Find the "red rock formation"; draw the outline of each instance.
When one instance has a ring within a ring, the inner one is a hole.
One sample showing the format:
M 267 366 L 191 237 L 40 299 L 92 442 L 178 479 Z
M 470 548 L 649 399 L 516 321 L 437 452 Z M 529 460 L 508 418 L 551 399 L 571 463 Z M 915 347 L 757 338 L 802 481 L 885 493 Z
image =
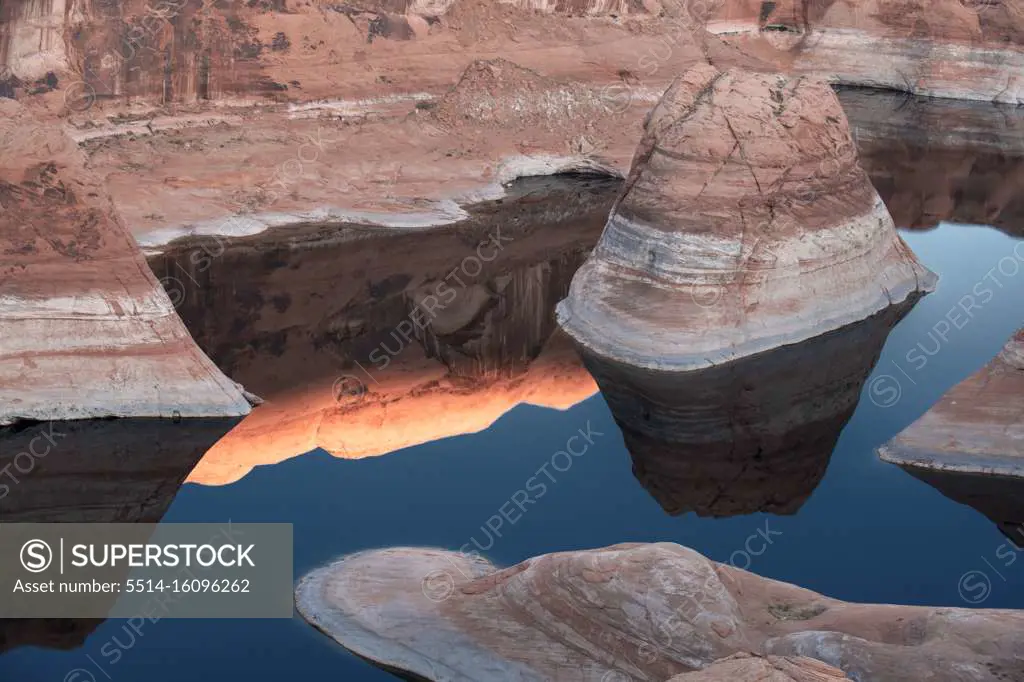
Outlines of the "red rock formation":
M 1006 345 L 1000 354 L 986 366 L 946 393 L 938 403 L 880 450 L 882 460 L 916 469 L 986 474 L 1024 478 L 1024 341 L 1024 330 L 1020 330 Z M 1018 252 L 1024 253 L 1024 244 L 1017 244 Z
M 225 377 L 194 344 L 165 294 L 122 225 L 101 186 L 83 168 L 83 159 L 75 144 L 57 128 L 40 126 L 18 103 L 0 99 L 0 235 L 0 425 L 23 419 L 68 419 L 113 416 L 235 416 L 248 413 L 249 407 L 238 386 Z
M 932 289 L 936 277 L 920 265 L 896 233 L 891 217 L 859 164 L 846 120 L 833 92 L 821 81 L 703 66 L 690 70 L 670 87 L 649 116 L 624 191 L 589 262 L 576 274 L 569 297 L 558 306 L 560 324 L 577 342 L 593 353 L 634 366 L 665 371 L 683 371 L 711 366 L 832 331 Z
M 813 658 L 840 669 L 852 679 L 879 682 L 904 682 L 908 680 L 997 682 L 1024 677 L 1024 612 L 847 603 L 711 561 L 679 544 L 622 544 L 602 549 L 542 555 L 502 570 L 479 557 L 433 549 L 395 548 L 358 553 L 311 572 L 296 587 L 296 607 L 309 623 L 357 654 L 386 666 L 436 681 L 498 679 L 541 679 L 565 682 L 636 680 L 654 682 L 705 668 L 721 659 L 740 652 Z
M 763 55 L 767 53 L 764 42 L 784 51 L 794 69 L 815 74 L 840 83 L 891 88 L 932 96 L 1019 103 L 1024 100 L 1024 7 L 1019 0 L 782 0 L 774 1 L 726 0 L 715 4 L 708 26 L 714 32 L 741 34 L 732 38 L 740 46 Z

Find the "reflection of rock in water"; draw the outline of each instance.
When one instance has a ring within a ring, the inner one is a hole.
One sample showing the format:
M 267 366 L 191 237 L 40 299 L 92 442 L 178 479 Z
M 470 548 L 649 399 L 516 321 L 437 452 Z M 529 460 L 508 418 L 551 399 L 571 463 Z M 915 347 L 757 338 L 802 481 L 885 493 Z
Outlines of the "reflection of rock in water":
M 838 94 L 856 135 L 861 162 L 900 228 L 930 228 L 943 221 L 994 226 L 1011 235 L 1024 235 L 1024 114 L 1012 107 L 983 103 L 911 97 L 890 92 L 843 89 Z
M 509 187 L 506 198 L 473 206 L 470 218 L 456 227 L 409 233 L 377 227 L 314 225 L 271 232 L 225 244 L 203 239 L 153 257 L 149 263 L 162 281 L 171 276 L 181 284 L 179 313 L 201 348 L 226 372 L 264 399 L 331 381 L 341 372 L 359 373 L 355 361 L 373 372 L 384 371 L 412 345 L 423 343 L 428 353 L 449 364 L 456 374 L 491 374 L 521 366 L 535 356 L 553 329 L 551 311 L 577 267 L 597 241 L 621 181 L 602 178 L 560 177 L 518 181 Z M 436 317 L 440 328 L 418 333 L 409 317 L 416 303 L 443 282 L 454 291 L 454 299 L 442 298 L 447 307 Z M 493 243 L 499 234 L 501 246 L 495 257 Z
M 1020 549 L 1024 551 L 1024 478 L 935 470 L 909 465 L 902 465 L 905 471 L 936 489 L 950 499 L 973 508 L 995 523 L 999 530 Z
M 0 500 L 0 522 L 12 523 L 89 522 L 151 523 L 160 522 L 186 477 L 205 452 L 237 423 L 238 419 L 187 419 L 175 424 L 172 420 L 145 419 L 117 419 L 29 424 L 0 430 L 0 469 L 12 474 L 2 482 L 8 486 Z M 41 619 L 33 620 L 0 620 L 0 652 L 27 645 L 66 649 L 80 646 L 101 621 L 96 619 Z
M 206 257 L 197 242 L 153 258 L 150 265 L 162 276 L 176 276 L 188 285 L 179 311 L 198 343 L 218 365 L 267 401 L 207 454 L 190 479 L 210 485 L 236 481 L 254 466 L 275 463 L 320 447 L 340 457 L 369 457 L 445 437 L 482 430 L 516 404 L 527 402 L 564 409 L 594 392 L 595 387 L 569 344 L 557 334 L 553 307 L 565 294 L 573 275 L 598 239 L 620 182 L 601 178 L 558 177 L 521 180 L 508 186 L 505 198 L 472 207 L 471 218 L 458 226 L 415 233 L 348 226 L 308 226 L 235 241 Z
M 0 522 L 38 523 L 65 522 L 154 523 L 161 519 L 188 474 L 205 452 L 237 423 L 239 419 L 189 419 L 175 423 L 170 420 L 146 419 L 122 419 L 43 423 L 0 430 L 0 471 L 5 467 L 19 479 L 17 483 L 6 480 L 9 489 L 0 502 Z
M 485 284 L 475 285 L 471 294 L 459 296 L 427 326 L 416 332 L 429 357 L 438 357 L 455 375 L 477 377 L 497 374 L 511 376 L 522 373 L 528 364 L 535 359 L 556 328 L 553 312 L 554 305 L 566 295 L 573 275 L 586 259 L 588 250 L 582 249 L 562 255 L 557 259 L 524 267 L 495 277 Z
M 584 354 L 584 362 L 597 381 L 621 430 L 634 462 L 633 473 L 665 510 L 672 515 L 693 511 L 702 516 L 730 516 L 764 511 L 780 514 L 794 514 L 810 496 L 824 474 L 840 432 L 855 410 L 863 384 L 877 361 L 890 330 L 913 307 L 913 302 L 881 312 L 869 319 L 816 338 L 709 369 L 682 373 L 668 373 L 642 370 Z

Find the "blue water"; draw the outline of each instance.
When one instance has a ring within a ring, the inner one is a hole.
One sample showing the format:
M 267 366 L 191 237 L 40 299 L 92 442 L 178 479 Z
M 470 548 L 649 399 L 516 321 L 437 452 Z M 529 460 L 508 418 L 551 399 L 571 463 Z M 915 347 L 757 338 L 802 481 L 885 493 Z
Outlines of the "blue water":
M 915 420 L 947 390 L 988 362 L 1024 320 L 1024 243 L 985 227 L 944 225 L 934 231 L 903 233 L 922 262 L 942 276 L 938 291 L 922 300 L 892 333 L 852 419 L 844 429 L 822 483 L 794 517 L 759 514 L 722 519 L 669 517 L 636 480 L 619 431 L 600 393 L 566 411 L 517 406 L 484 432 L 454 437 L 363 460 L 339 460 L 319 451 L 255 470 L 235 484 L 222 487 L 183 486 L 165 517 L 166 522 L 283 521 L 294 523 L 296 576 L 341 554 L 363 549 L 404 544 L 459 548 L 475 537 L 482 545 L 489 542 L 480 527 L 581 428 L 595 431 L 594 444 L 564 472 L 554 472 L 544 495 L 514 524 L 506 523 L 485 555 L 505 565 L 545 552 L 602 546 L 627 541 L 673 541 L 693 547 L 707 556 L 846 600 L 931 605 L 968 606 L 960 595 L 960 578 L 970 571 L 984 571 L 992 587 L 981 607 L 1024 608 L 1024 561 L 990 520 L 876 457 L 874 449 Z M 0 680 L 41 681 L 230 679 L 259 680 L 303 679 L 390 680 L 395 678 L 352 656 L 295 617 L 292 621 L 164 621 L 148 624 L 132 639 L 122 621 L 104 621 L 79 649 L 66 652 L 22 647 L 0 657 Z M 981 282 L 987 282 L 993 295 L 975 297 L 980 307 L 941 338 L 942 318 Z M 924 365 L 907 357 L 917 347 L 934 351 L 937 337 L 942 343 Z

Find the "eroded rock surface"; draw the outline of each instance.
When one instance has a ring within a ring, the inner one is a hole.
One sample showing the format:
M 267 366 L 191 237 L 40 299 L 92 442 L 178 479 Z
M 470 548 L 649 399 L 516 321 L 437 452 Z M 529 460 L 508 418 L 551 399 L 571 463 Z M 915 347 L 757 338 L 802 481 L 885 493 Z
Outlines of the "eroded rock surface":
M 933 682 L 998 682 L 1023 676 L 1024 612 L 850 604 L 714 562 L 678 544 L 620 544 L 603 549 L 542 555 L 506 569 L 498 569 L 481 558 L 442 550 L 398 548 L 357 553 L 306 575 L 296 589 L 297 608 L 308 621 L 347 648 L 378 663 L 436 681 L 545 680 L 568 682 L 631 680 L 661 682 L 679 674 L 703 670 L 716 661 L 738 653 L 812 657 L 845 672 L 851 679 L 890 682 L 927 679 Z
M 633 461 L 633 473 L 669 515 L 694 511 L 700 516 L 720 517 L 761 512 L 792 514 L 799 510 L 823 477 L 840 434 L 856 408 L 863 384 L 877 361 L 890 330 L 911 308 L 909 302 L 829 334 L 722 365 L 691 372 L 675 373 L 637 369 L 584 352 L 584 362 L 596 380 L 622 432 Z M 814 372 L 793 372 L 795 366 L 815 367 Z
M 945 394 L 938 403 L 880 450 L 880 457 L 886 461 L 919 469 L 986 474 L 1024 478 L 1024 354 L 1024 330 L 1020 330 L 990 363 Z
M 622 196 L 618 199 L 596 250 L 574 279 L 570 294 L 558 309 L 560 325 L 582 346 L 599 355 L 642 368 L 673 371 L 703 368 L 806 339 L 842 327 L 933 288 L 936 277 L 921 265 L 896 233 L 891 217 L 860 166 L 843 111 L 831 89 L 822 81 L 702 66 L 677 79 L 650 114 Z
M 248 413 L 250 407 L 236 384 L 223 375 L 193 342 L 124 226 L 101 185 L 83 169 L 83 157 L 75 144 L 59 128 L 43 126 L 15 101 L 0 100 L 0 297 L 0 425 L 23 419 L 75 419 L 112 416 L 169 417 L 237 416 Z

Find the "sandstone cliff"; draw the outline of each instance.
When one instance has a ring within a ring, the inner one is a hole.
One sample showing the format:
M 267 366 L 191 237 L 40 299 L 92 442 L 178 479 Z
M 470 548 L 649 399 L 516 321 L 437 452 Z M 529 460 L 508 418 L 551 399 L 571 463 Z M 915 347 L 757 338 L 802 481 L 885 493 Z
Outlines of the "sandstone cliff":
M 856 408 L 863 384 L 877 361 L 889 333 L 911 306 L 892 307 L 869 319 L 813 339 L 748 357 L 728 364 L 685 373 L 671 373 L 637 369 L 584 352 L 584 363 L 595 378 L 621 430 L 633 461 L 633 474 L 667 512 L 674 515 L 694 511 L 700 516 L 720 517 L 761 512 L 796 514 L 823 478 L 840 433 Z M 814 372 L 793 372 L 795 366 L 815 367 Z
M 296 607 L 308 622 L 352 651 L 378 663 L 434 681 L 540 679 L 561 682 L 663 681 L 677 674 L 703 669 L 720 659 L 742 652 L 814 658 L 841 670 L 852 679 L 891 682 L 912 680 L 996 682 L 1024 676 L 1024 612 L 1012 611 L 850 604 L 714 562 L 678 544 L 622 544 L 603 549 L 542 555 L 503 570 L 478 557 L 432 549 L 397 548 L 363 552 L 318 569 L 303 578 L 296 588 Z
M 936 277 L 920 265 L 896 233 L 891 217 L 860 166 L 844 115 L 834 94 L 824 82 L 702 65 L 676 80 L 649 115 L 622 195 L 618 199 L 596 250 L 574 279 L 570 295 L 558 307 L 559 322 L 580 345 L 599 355 L 642 368 L 677 371 L 707 367 L 826 333 L 932 289 Z
M 23 419 L 73 419 L 113 416 L 184 417 L 243 415 L 250 407 L 237 387 L 197 348 L 118 217 L 102 187 L 85 170 L 78 147 L 58 128 L 42 126 L 18 103 L 0 99 L 0 232 L 0 425 Z
M 1000 354 L 986 366 L 946 393 L 938 403 L 880 450 L 882 460 L 917 469 L 1001 475 L 1024 478 L 1024 342 L 1024 330 L 1020 330 L 1006 345 Z
M 766 54 L 766 44 L 781 50 L 793 70 L 812 73 L 839 83 L 904 90 L 921 95 L 1018 103 L 1024 100 L 1024 5 L 1018 0 L 780 0 L 769 2 L 726 0 L 714 4 L 708 27 L 714 32 L 735 34 L 730 38 L 746 50 Z

